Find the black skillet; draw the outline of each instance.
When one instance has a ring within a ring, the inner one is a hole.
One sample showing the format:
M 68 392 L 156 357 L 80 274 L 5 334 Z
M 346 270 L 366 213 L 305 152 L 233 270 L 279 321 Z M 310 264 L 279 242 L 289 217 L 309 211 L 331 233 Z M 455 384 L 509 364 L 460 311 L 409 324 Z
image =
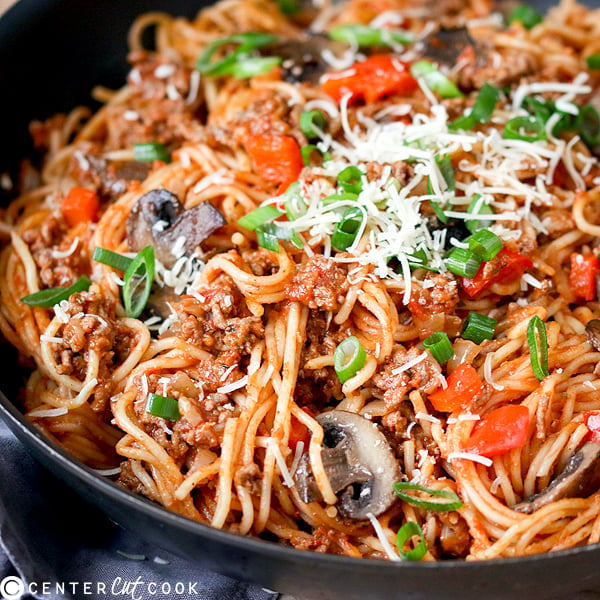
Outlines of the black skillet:
M 404 563 L 394 564 L 381 561 L 364 561 L 295 550 L 273 543 L 225 533 L 168 512 L 159 506 L 126 491 L 86 469 L 49 441 L 25 420 L 11 400 L 16 397 L 17 379 L 9 375 L 2 385 L 7 396 L 0 393 L 0 415 L 30 452 L 53 473 L 123 526 L 133 530 L 148 541 L 197 562 L 199 566 L 311 600 L 352 600 L 402 598 L 407 600 L 580 599 L 600 598 L 600 545 L 543 555 L 485 562 Z M 203 3 L 186 0 L 22 0 L 0 20 L 0 172 L 12 166 L 16 158 L 29 153 L 27 123 L 33 118 L 42 118 L 82 103 L 89 104 L 89 92 L 95 84 L 118 87 L 125 76 L 126 31 L 136 14 L 150 10 L 163 10 L 192 17 Z M 16 359 L 12 352 L 8 357 L 0 356 L 3 378 L 15 371 Z

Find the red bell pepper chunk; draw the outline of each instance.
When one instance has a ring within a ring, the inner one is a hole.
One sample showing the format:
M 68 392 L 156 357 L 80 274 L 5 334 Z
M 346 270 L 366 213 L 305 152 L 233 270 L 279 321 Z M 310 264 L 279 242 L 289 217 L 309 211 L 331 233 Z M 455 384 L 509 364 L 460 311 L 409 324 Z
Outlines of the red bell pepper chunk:
M 600 263 L 596 255 L 592 254 L 571 253 L 571 270 L 569 279 L 571 291 L 575 297 L 580 297 L 587 301 L 591 301 L 595 299 L 596 295 L 596 276 L 600 268 Z
M 83 187 L 74 187 L 68 193 L 66 197 L 62 202 L 61 209 L 66 222 L 70 227 L 83 223 L 96 221 L 98 217 L 99 207 L 99 203 L 97 195 L 94 191 Z
M 437 411 L 444 412 L 451 412 L 463 406 L 469 405 L 475 396 L 483 389 L 484 385 L 476 371 L 470 364 L 465 363 L 458 366 L 447 378 L 447 387 L 444 389 L 440 389 L 429 396 L 429 400 Z
M 585 442 L 589 441 L 600 442 L 600 411 L 583 411 L 584 421 L 586 425 L 589 430 L 588 434 L 584 438 Z
M 268 181 L 280 184 L 280 192 L 285 191 L 292 183 L 296 181 L 304 165 L 299 147 L 295 139 L 289 136 L 266 134 L 250 135 L 246 142 L 246 146 L 255 163 L 257 173 Z
M 484 292 L 492 285 L 496 283 L 501 284 L 507 284 L 520 278 L 528 268 L 533 267 L 533 261 L 528 257 L 523 255 L 518 252 L 504 248 L 491 260 L 483 263 L 473 279 L 469 279 L 465 277 L 461 277 L 461 283 L 464 290 L 470 298 L 475 298 Z
M 373 55 L 363 61 L 357 62 L 347 71 L 349 75 L 334 74 L 322 84 L 323 91 L 329 95 L 339 104 L 344 96 L 351 93 L 350 103 L 363 100 L 368 104 L 387 96 L 394 94 L 409 95 L 417 89 L 418 85 L 417 81 L 410 73 L 407 65 L 388 55 Z
M 506 405 L 493 410 L 482 418 L 476 425 L 464 450 L 490 458 L 505 453 L 511 449 L 523 447 L 527 439 L 529 427 L 529 411 L 527 407 L 522 405 Z

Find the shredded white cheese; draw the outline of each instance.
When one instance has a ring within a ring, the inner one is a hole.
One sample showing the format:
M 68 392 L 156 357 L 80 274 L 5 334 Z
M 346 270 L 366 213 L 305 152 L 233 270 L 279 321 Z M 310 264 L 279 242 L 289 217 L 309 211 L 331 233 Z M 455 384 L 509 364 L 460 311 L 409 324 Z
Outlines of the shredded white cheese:
M 427 358 L 427 352 L 425 351 L 413 359 L 408 361 L 402 365 L 392 370 L 392 374 L 396 375 L 406 371 L 415 366 Z
M 377 519 L 372 513 L 368 513 L 367 515 L 380 542 L 381 543 L 386 554 L 390 560 L 395 562 L 399 562 L 402 560 L 398 554 L 394 549 L 385 535 L 385 533 L 381 525 Z
M 295 485 L 294 481 L 286 464 L 280 449 L 277 441 L 273 438 L 269 437 L 267 440 L 267 446 L 272 452 L 279 469 L 282 476 L 283 480 L 285 486 L 291 488 Z
M 217 392 L 220 393 L 227 394 L 232 392 L 238 389 L 240 389 L 246 386 L 248 382 L 248 377 L 247 375 L 233 382 L 217 388 Z
M 448 459 L 451 463 L 454 460 L 459 459 L 470 460 L 470 461 L 479 463 L 487 467 L 491 466 L 494 462 L 492 460 L 486 457 L 473 453 L 458 451 L 456 452 L 448 453 Z
M 484 365 L 484 377 L 487 383 L 490 384 L 493 389 L 500 391 L 504 389 L 503 385 L 495 383 L 493 378 L 492 371 L 492 354 L 487 354 L 485 358 Z

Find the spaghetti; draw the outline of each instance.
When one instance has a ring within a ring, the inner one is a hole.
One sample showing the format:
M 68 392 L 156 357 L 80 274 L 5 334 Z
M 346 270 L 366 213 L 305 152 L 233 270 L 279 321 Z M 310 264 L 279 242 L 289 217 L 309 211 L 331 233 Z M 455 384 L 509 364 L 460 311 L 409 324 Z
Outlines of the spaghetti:
M 30 125 L 35 143 L 45 154 L 38 178 L 25 162 L 17 195 L 3 213 L 4 248 L 0 257 L 0 330 L 32 367 L 23 395 L 27 418 L 72 455 L 103 474 L 119 473 L 118 482 L 180 514 L 243 535 L 258 535 L 303 549 L 392 560 L 485 559 L 545 552 L 600 541 L 600 418 L 598 262 L 600 168 L 595 153 L 600 140 L 598 111 L 600 13 L 565 0 L 543 19 L 521 6 L 507 23 L 483 0 L 416 4 L 395 0 L 311 6 L 267 0 L 223 0 L 189 21 L 157 13 L 142 15 L 131 28 L 128 82 L 119 92 L 97 88 L 100 111 L 78 110 Z M 142 34 L 154 27 L 156 50 L 144 49 Z

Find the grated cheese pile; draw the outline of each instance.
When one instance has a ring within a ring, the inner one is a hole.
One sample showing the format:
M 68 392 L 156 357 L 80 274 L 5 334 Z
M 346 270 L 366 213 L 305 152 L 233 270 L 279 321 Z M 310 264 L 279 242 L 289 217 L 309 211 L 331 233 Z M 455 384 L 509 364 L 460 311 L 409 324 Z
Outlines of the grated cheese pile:
M 375 276 L 405 281 L 404 302 L 409 301 L 411 290 L 410 262 L 415 262 L 415 252 L 424 253 L 429 267 L 442 272 L 447 270 L 444 263 L 446 236 L 445 229 L 430 231 L 427 218 L 420 209 L 426 201 L 435 201 L 449 218 L 460 220 L 482 220 L 476 209 L 472 215 L 466 211 L 474 197 L 480 196 L 479 203 L 491 206 L 494 214 L 484 215 L 492 230 L 504 241 L 520 239 L 520 222 L 527 221 L 539 233 L 546 233 L 546 228 L 531 207 L 550 206 L 555 200 L 550 189 L 557 166 L 561 163 L 579 190 L 585 185 L 572 160 L 571 149 L 579 139 L 576 135 L 568 143 L 553 136 L 554 114 L 546 125 L 547 140 L 533 142 L 502 138 L 501 130 L 511 118 L 530 114 L 522 107 L 525 97 L 544 99 L 537 94 L 551 92 L 560 95 L 555 101 L 556 108 L 575 115 L 580 110 L 573 101 L 577 95 L 591 93 L 587 74 L 582 73 L 571 83 L 530 83 L 521 85 L 508 97 L 500 97 L 490 123 L 471 131 L 454 131 L 449 128 L 450 121 L 446 108 L 433 99 L 430 114 L 413 114 L 412 122 L 390 121 L 390 116 L 407 115 L 407 105 L 391 106 L 371 119 L 358 111 L 355 126 L 350 125 L 348 110 L 349 96 L 345 97 L 338 108 L 334 103 L 321 100 L 310 105 L 341 119 L 343 138 L 341 142 L 322 132 L 316 147 L 332 157 L 321 166 L 304 169 L 300 182 L 300 196 L 307 206 L 307 212 L 294 221 L 277 221 L 278 225 L 303 236 L 310 254 L 315 246 L 322 244 L 325 256 L 331 256 L 331 237 L 345 209 L 356 207 L 363 213 L 360 228 L 347 254 L 333 255 L 332 260 L 373 266 Z M 348 165 L 356 165 L 362 172 L 362 188 L 357 199 L 323 203 L 324 197 L 342 190 L 336 189 L 336 177 Z M 456 190 L 450 190 L 439 168 L 439 161 L 445 157 L 455 157 Z M 404 163 L 411 167 L 409 180 L 402 186 L 392 175 L 394 163 Z M 374 161 L 384 166 L 379 176 L 367 178 L 367 164 Z M 598 162 L 595 158 L 577 157 L 585 163 L 584 175 Z M 277 196 L 264 203 L 281 205 L 286 196 Z M 453 237 L 449 244 L 459 247 L 465 246 Z

